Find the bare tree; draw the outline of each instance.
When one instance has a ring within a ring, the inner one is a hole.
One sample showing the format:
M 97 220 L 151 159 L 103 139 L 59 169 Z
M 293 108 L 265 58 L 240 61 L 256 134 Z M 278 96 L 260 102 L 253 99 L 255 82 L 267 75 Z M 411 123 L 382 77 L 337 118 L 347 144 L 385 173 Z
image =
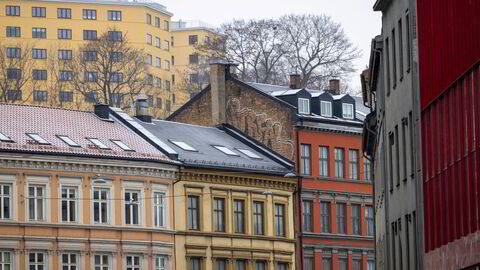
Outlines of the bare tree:
M 143 50 L 132 46 L 128 41 L 126 33 L 120 32 L 117 28 L 112 28 L 103 33 L 95 40 L 90 40 L 76 51 L 72 61 L 69 61 L 69 69 L 72 73 L 71 83 L 74 90 L 84 96 L 87 101 L 93 101 L 100 102 L 114 106 L 119 106 L 126 105 L 126 98 L 131 100 L 138 94 L 151 88 L 153 84 L 153 77 L 149 73 L 149 65 L 147 65 L 147 56 Z M 70 76 L 68 73 L 61 76 Z
M 23 103 L 28 101 L 31 97 L 37 81 L 32 79 L 35 62 L 32 58 L 32 45 L 28 43 L 7 44 L 3 41 L 0 41 L 0 101 L 8 103 Z

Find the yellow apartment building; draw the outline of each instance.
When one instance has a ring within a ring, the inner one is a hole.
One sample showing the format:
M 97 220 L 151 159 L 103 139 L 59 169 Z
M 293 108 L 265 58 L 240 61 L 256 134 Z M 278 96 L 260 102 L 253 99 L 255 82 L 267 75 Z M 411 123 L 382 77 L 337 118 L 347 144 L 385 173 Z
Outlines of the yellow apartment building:
M 136 47 L 144 50 L 148 57 L 148 72 L 152 77 L 153 88 L 147 94 L 149 98 L 149 103 L 155 117 L 164 117 L 186 102 L 190 96 L 183 89 L 174 86 L 176 78 L 175 62 L 184 65 L 189 56 L 188 50 L 178 49 L 173 50 L 173 45 L 185 43 L 178 31 L 171 31 L 171 14 L 165 7 L 153 1 L 107 0 L 0 0 L 0 21 L 3 29 L 0 33 L 1 46 L 5 48 L 21 48 L 27 45 L 36 49 L 32 54 L 34 66 L 31 71 L 36 70 L 36 76 L 46 81 L 35 84 L 34 89 L 24 88 L 27 93 L 19 93 L 12 89 L 3 94 L 9 100 L 21 98 L 29 103 L 48 105 L 56 105 L 61 102 L 61 107 L 87 109 L 91 109 L 96 99 L 90 99 L 67 87 L 60 93 L 47 93 L 47 81 L 53 80 L 54 76 L 48 69 L 53 65 L 46 60 L 52 57 L 55 59 L 71 57 L 72 52 L 88 40 L 94 38 L 111 29 L 115 28 Z M 13 50 L 8 53 L 14 55 L 18 52 Z M 57 102 L 48 102 L 53 98 Z M 199 38 L 203 37 L 200 30 Z

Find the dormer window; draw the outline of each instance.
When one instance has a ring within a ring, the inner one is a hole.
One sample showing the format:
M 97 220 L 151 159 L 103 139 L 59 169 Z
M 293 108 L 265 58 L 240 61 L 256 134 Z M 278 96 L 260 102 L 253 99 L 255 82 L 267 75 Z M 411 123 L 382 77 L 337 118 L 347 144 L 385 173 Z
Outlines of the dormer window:
M 51 143 L 49 142 L 41 137 L 41 136 L 36 133 L 26 133 L 29 137 L 35 141 L 36 143 L 44 145 L 48 145 Z
M 343 118 L 348 119 L 352 119 L 354 118 L 353 105 L 354 104 L 343 103 Z
M 298 112 L 301 114 L 310 114 L 310 106 L 309 99 L 301 98 L 299 98 L 298 101 Z
M 61 139 L 61 140 L 67 144 L 72 147 L 82 147 L 79 144 L 74 141 L 69 137 L 64 135 L 57 135 L 57 137 Z
M 321 101 L 321 116 L 330 117 L 332 116 L 332 103 L 327 101 Z
M 0 141 L 3 142 L 14 142 L 11 138 L 4 134 L 0 132 Z
M 224 146 L 214 145 L 213 146 L 213 147 L 227 155 L 232 156 L 238 156 L 240 155 L 234 152 L 228 148 Z
M 110 140 L 123 150 L 126 151 L 135 151 L 131 148 L 125 143 L 120 140 Z
M 107 146 L 102 142 L 98 139 L 96 138 L 87 138 L 88 140 L 94 144 L 97 148 L 102 149 L 111 149 Z

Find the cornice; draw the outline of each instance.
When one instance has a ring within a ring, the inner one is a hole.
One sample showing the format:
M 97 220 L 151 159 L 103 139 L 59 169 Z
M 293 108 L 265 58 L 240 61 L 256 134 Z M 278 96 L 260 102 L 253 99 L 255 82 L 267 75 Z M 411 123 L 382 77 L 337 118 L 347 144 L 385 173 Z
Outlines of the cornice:
M 189 231 L 178 231 L 177 230 L 176 235 L 189 236 L 197 236 L 212 237 L 233 238 L 247 239 L 254 240 L 264 240 L 280 242 L 291 243 L 296 243 L 296 240 L 291 238 L 280 238 L 265 236 L 254 235 L 242 234 L 217 233 L 213 232 L 209 232 Z
M 299 236 L 305 239 L 307 238 L 318 239 L 339 240 L 359 241 L 372 242 L 373 244 L 374 238 L 375 237 L 371 236 L 350 235 L 340 234 L 320 233 L 306 233 L 304 232 Z

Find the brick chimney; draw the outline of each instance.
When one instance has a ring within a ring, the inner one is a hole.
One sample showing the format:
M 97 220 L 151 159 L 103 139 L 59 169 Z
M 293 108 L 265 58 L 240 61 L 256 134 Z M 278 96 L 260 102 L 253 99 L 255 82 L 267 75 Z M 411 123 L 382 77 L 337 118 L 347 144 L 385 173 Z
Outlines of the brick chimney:
M 149 123 L 152 121 L 152 117 L 149 111 L 148 100 L 147 96 L 143 94 L 141 94 L 137 96 L 135 104 L 135 117 L 144 122 L 148 122 Z
M 338 79 L 330 79 L 329 82 L 329 90 L 332 95 L 339 95 L 340 93 L 340 80 Z
M 297 89 L 301 88 L 301 78 L 300 74 L 291 74 L 290 77 L 290 88 L 293 89 Z
M 230 67 L 236 65 L 229 61 L 224 60 L 220 59 L 212 59 L 210 62 L 210 77 L 212 112 L 212 124 L 216 126 L 226 123 L 226 92 L 225 94 L 226 77 L 230 76 Z

